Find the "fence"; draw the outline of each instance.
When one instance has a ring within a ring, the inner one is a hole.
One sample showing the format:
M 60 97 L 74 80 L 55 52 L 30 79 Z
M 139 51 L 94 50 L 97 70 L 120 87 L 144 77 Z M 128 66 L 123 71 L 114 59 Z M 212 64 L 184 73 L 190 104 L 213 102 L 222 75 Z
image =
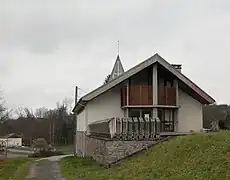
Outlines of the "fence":
M 161 127 L 160 120 L 157 118 L 143 118 L 139 117 L 141 118 L 113 118 L 101 121 L 97 121 L 90 124 L 89 123 L 87 134 L 88 132 L 88 135 L 96 136 L 105 138 L 121 140 L 146 140 L 155 139 L 159 137 Z

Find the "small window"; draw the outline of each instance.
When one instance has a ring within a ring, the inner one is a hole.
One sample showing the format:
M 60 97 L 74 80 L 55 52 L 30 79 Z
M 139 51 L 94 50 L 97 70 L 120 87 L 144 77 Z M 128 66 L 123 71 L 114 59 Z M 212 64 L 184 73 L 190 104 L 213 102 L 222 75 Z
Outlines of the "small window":
M 142 118 L 148 117 L 148 118 L 152 117 L 152 109 L 142 108 L 144 109 L 131 108 L 133 109 L 129 109 L 129 117 L 144 117 Z
M 141 110 L 139 109 L 129 109 L 129 117 L 133 117 L 131 118 L 136 117 L 141 117 Z
M 173 80 L 165 80 L 164 82 L 164 86 L 167 87 L 173 87 L 173 84 L 174 86 Z
M 148 118 L 152 117 L 152 109 L 142 109 L 142 116 L 143 118 L 148 117 Z

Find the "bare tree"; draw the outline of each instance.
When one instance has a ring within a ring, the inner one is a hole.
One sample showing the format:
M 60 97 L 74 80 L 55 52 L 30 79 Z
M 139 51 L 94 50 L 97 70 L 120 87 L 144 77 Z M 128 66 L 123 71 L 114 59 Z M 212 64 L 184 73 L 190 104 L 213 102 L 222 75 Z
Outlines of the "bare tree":
M 62 104 L 65 108 L 66 106 L 66 111 L 67 113 L 71 113 L 72 109 L 72 107 L 73 99 L 69 98 L 66 97 L 63 101 Z
M 25 112 L 23 107 L 17 107 L 15 111 L 15 115 L 16 114 L 18 118 L 25 118 L 26 116 Z
M 6 109 L 5 105 L 5 102 L 3 96 L 2 97 L 2 92 L 0 92 L 0 122 L 2 123 L 6 121 L 9 117 L 9 113 L 11 113 Z
M 23 107 L 17 107 L 16 111 L 14 112 L 17 114 L 18 118 L 33 119 L 35 118 L 35 116 L 32 109 L 31 108 Z
M 48 109 L 44 107 L 43 107 L 36 109 L 35 113 L 35 117 L 38 118 L 48 118 L 49 114 L 48 116 Z
M 30 109 L 26 107 L 25 109 L 24 107 L 24 111 L 26 115 L 27 120 L 28 119 L 34 119 L 35 117 L 35 116 L 32 109 Z

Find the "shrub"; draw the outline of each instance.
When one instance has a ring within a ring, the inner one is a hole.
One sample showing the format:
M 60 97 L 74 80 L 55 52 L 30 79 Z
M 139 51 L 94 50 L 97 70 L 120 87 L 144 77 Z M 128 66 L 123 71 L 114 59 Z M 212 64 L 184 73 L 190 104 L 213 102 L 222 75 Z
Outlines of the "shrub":
M 27 157 L 40 157 L 38 158 L 47 157 L 60 155 L 63 155 L 63 153 L 59 151 L 55 151 L 45 150 L 39 150 L 41 151 L 37 151 Z
M 59 155 L 63 155 L 63 153 L 59 151 L 56 151 L 56 149 L 49 145 L 48 144 L 44 138 L 37 138 L 39 139 L 35 139 L 33 142 L 34 153 L 31 155 L 28 156 L 31 157 L 47 157 Z
M 5 145 L 6 147 L 5 142 L 6 141 L 1 140 L 0 141 L 0 152 L 4 152 L 5 150 Z
M 43 138 L 39 138 L 34 140 L 33 141 L 33 147 L 36 153 L 36 151 L 39 151 L 48 149 L 48 145 L 45 139 Z
M 221 130 L 230 130 L 230 128 L 226 125 L 224 120 L 220 120 L 219 122 L 219 126 Z

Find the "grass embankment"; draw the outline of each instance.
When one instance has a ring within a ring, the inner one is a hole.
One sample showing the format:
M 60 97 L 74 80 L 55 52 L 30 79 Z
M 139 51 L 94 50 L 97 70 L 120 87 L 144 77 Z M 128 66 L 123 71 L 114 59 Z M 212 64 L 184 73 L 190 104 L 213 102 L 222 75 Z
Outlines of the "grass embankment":
M 60 163 L 63 175 L 65 175 L 68 180 L 73 180 L 79 177 L 83 180 L 120 180 L 124 179 L 129 180 L 129 179 L 136 180 L 182 180 L 186 179 L 191 180 L 230 180 L 230 132 L 220 132 L 218 133 L 197 134 L 195 135 L 182 137 L 178 137 L 167 142 L 164 142 L 138 154 L 123 160 L 119 164 L 115 165 L 108 169 L 101 167 L 96 163 L 88 158 L 66 157 Z
M 4 161 L 0 161 L 0 180 L 25 180 L 25 178 L 28 172 L 28 168 L 29 162 L 33 161 L 30 159 L 8 159 Z

